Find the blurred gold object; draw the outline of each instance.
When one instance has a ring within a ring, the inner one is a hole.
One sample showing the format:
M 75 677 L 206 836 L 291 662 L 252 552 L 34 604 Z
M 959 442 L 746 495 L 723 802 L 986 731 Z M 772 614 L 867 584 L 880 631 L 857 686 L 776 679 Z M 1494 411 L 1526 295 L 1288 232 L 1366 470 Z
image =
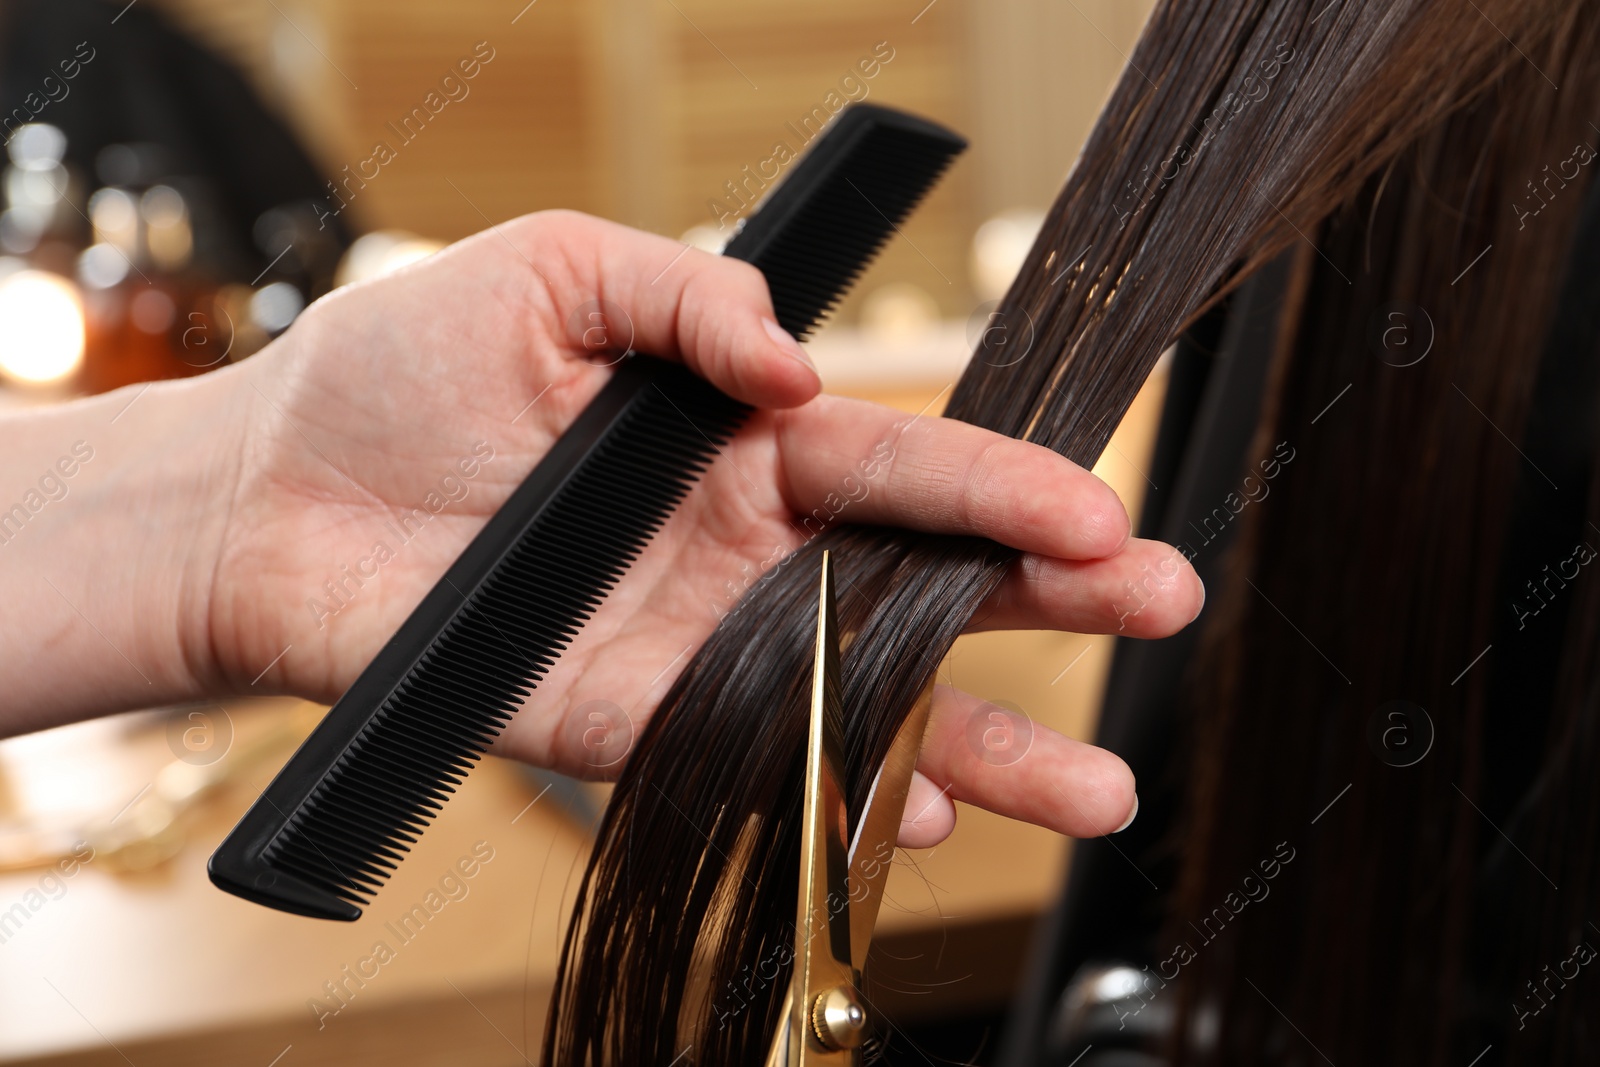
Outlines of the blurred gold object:
M 151 782 L 119 811 L 91 818 L 75 825 L 48 827 L 30 825 L 26 818 L 0 826 L 0 874 L 43 869 L 72 858 L 88 844 L 98 867 L 120 873 L 151 871 L 174 857 L 187 842 L 186 816 L 213 795 L 262 764 L 274 760 L 303 739 L 324 709 L 314 704 L 301 704 L 292 714 L 273 717 L 273 724 L 260 735 L 209 764 L 196 764 L 178 757 L 158 769 Z
M 193 236 L 187 202 L 175 188 L 164 184 L 154 186 L 143 193 L 140 202 L 140 215 L 145 227 L 145 243 L 151 259 L 157 267 L 166 272 L 178 272 L 188 265 L 193 248 Z
M 875 343 L 886 344 L 913 342 L 937 330 L 941 320 L 938 302 L 925 290 L 913 283 L 891 282 L 872 291 L 863 302 L 861 310 L 861 328 Z

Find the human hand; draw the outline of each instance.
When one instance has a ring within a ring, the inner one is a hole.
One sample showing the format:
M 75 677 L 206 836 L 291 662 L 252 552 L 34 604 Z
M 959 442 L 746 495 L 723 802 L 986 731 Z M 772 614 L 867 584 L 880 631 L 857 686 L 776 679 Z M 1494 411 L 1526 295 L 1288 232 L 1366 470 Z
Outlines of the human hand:
M 1049 450 L 956 422 L 825 395 L 798 345 L 776 328 L 763 279 L 752 267 L 578 214 L 555 212 L 523 217 L 461 242 L 397 274 L 333 293 L 309 308 L 286 334 L 251 359 L 207 377 L 212 402 L 229 410 L 230 435 L 214 461 L 227 467 L 228 500 L 185 566 L 180 633 L 198 692 L 289 692 L 328 702 L 338 697 L 609 376 L 585 346 L 583 309 L 601 300 L 631 318 L 634 349 L 684 361 L 728 393 L 759 407 L 504 731 L 495 748 L 506 755 L 579 775 L 594 770 L 583 705 L 609 700 L 641 725 L 730 601 L 728 579 L 757 572 L 803 540 L 799 523 L 852 476 L 869 487 L 841 519 L 992 538 L 1026 552 L 980 618 L 983 628 L 1049 628 L 1162 637 L 1192 620 L 1203 597 L 1198 579 L 1171 547 L 1133 539 L 1119 498 L 1097 478 Z M 922 816 L 903 830 L 905 844 L 931 845 L 953 826 L 951 796 L 1082 837 L 1119 828 L 1134 807 L 1132 774 L 1117 756 L 1039 728 L 1024 764 L 1001 769 L 983 763 L 962 740 L 974 698 L 940 687 L 909 810 Z M 1169 575 L 1138 614 L 1126 620 L 1126 585 L 1158 570 Z M 862 464 L 882 459 L 869 479 Z

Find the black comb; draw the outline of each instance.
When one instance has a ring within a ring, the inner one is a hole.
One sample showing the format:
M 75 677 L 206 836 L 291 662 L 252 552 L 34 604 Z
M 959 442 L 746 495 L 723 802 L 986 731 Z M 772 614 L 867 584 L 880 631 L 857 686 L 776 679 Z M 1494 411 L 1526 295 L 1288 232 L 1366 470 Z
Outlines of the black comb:
M 317 918 L 354 920 L 484 750 L 751 410 L 675 363 L 632 353 L 617 366 L 613 377 L 483 529 L 298 750 L 210 858 L 208 870 L 217 887 L 265 906 Z M 859 104 L 842 112 L 735 233 L 722 254 L 755 264 L 767 279 L 779 324 L 801 338 L 831 309 L 966 142 L 936 124 L 890 109 Z

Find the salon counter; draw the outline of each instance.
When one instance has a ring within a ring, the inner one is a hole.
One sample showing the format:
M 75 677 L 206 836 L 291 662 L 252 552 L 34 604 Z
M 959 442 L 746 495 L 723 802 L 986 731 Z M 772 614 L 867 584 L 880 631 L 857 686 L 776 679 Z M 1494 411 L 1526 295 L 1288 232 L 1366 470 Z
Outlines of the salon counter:
M 240 900 L 212 888 L 203 869 L 208 854 L 271 774 L 273 759 L 246 771 L 186 819 L 171 855 L 145 872 L 115 870 L 115 854 L 83 847 L 66 865 L 0 875 L 0 1062 L 63 1065 L 188 1065 L 515 1064 L 534 1059 L 571 894 L 587 851 L 587 819 L 573 816 L 520 767 L 492 758 L 477 770 L 360 921 L 346 925 L 287 916 Z M 948 845 L 903 857 L 887 893 L 882 935 L 893 943 L 883 962 L 889 987 L 930 980 L 932 952 L 942 942 L 950 957 L 937 974 L 958 983 L 895 999 L 894 1014 L 921 1016 L 959 1000 L 965 1005 L 1005 998 L 1007 974 L 978 975 L 950 949 L 976 939 L 979 963 L 1015 962 L 993 939 L 1019 940 L 1059 871 L 1060 846 L 981 813 L 963 812 L 966 825 Z M 38 788 L 38 774 L 62 775 L 52 789 L 58 813 L 96 809 L 107 820 L 132 801 L 121 821 L 137 817 L 155 774 L 172 760 L 164 718 L 87 723 L 1 746 L 8 785 L 48 809 L 52 793 Z M 238 747 L 296 717 L 290 701 L 228 707 Z

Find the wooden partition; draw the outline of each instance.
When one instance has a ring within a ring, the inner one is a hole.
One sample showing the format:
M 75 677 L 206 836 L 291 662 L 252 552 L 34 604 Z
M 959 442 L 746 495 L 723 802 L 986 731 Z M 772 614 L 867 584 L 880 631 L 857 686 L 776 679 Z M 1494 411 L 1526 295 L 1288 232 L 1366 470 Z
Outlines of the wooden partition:
M 1069 167 L 1151 4 L 1149 0 L 826 0 L 796 6 L 756 0 L 161 0 L 166 10 L 241 64 L 305 135 L 331 174 L 378 173 L 349 196 L 351 217 L 363 228 L 396 227 L 450 240 L 526 211 L 568 206 L 676 237 L 695 226 L 727 227 L 781 164 L 782 151 L 798 151 L 819 120 L 852 99 L 904 107 L 948 124 L 971 138 L 972 147 L 858 289 L 855 300 L 888 282 L 912 282 L 932 296 L 945 316 L 964 319 L 976 305 L 967 270 L 975 227 L 998 210 L 1047 206 Z M 461 62 L 484 56 L 474 77 L 443 86 Z M 403 120 L 430 101 L 440 108 L 418 129 Z M 394 158 L 373 166 L 378 144 L 388 144 Z

